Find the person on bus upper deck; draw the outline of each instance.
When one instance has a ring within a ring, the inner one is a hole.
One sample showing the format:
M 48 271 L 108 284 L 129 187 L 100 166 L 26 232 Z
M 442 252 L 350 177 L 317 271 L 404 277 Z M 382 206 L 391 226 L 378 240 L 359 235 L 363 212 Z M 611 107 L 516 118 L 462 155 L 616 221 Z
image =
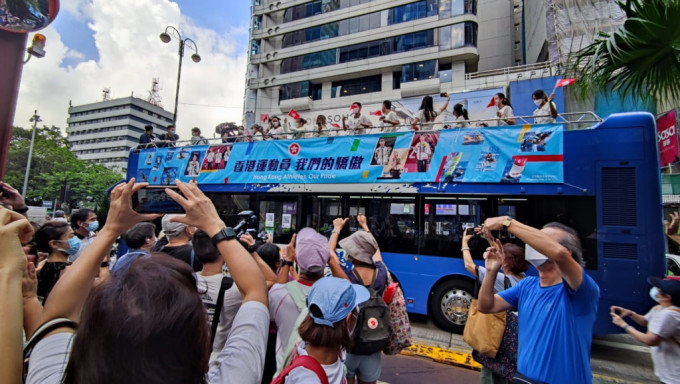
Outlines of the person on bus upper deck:
M 469 127 L 469 122 L 468 124 L 469 119 L 468 112 L 461 103 L 457 103 L 453 108 L 453 114 L 455 118 L 455 123 L 453 124 L 453 128 L 460 128 Z
M 149 144 L 153 143 L 156 139 L 156 137 L 153 133 L 153 126 L 149 125 L 145 125 L 145 133 L 140 136 L 139 142 L 142 146 L 142 148 L 146 148 Z
M 282 140 L 289 139 L 285 129 L 281 123 L 279 118 L 274 115 L 271 119 L 271 129 L 267 132 L 267 136 L 275 140 Z
M 305 138 L 308 131 L 304 126 L 308 123 L 304 118 L 300 117 L 301 118 L 296 119 L 292 127 L 285 117 L 284 119 L 284 128 L 288 134 L 292 134 L 292 139 L 300 139 Z
M 326 116 L 320 114 L 320 115 L 317 116 L 316 121 L 316 130 L 312 133 L 312 137 L 328 137 L 333 135 L 333 133 L 328 127 Z
M 507 98 L 503 93 L 498 93 L 493 96 L 498 109 L 497 114 L 498 119 L 499 117 L 498 124 L 499 126 L 510 125 L 516 125 L 516 120 L 512 117 L 514 116 L 512 107 L 509 100 Z
M 167 133 L 160 135 L 159 138 L 160 142 L 159 147 L 174 147 L 179 139 L 179 135 L 175 134 L 175 127 L 174 123 L 167 126 Z
M 366 129 L 372 127 L 373 125 L 367 116 L 361 114 L 362 106 L 360 102 L 354 102 L 350 108 L 350 114 L 348 119 L 346 115 L 342 117 L 342 122 L 343 128 L 350 130 L 354 135 L 367 133 Z
M 390 100 L 385 100 L 382 104 L 382 115 L 379 119 L 382 126 L 381 131 L 387 133 L 392 132 L 396 132 L 397 128 L 400 124 L 399 118 L 396 112 L 392 110 L 392 104 Z
M 207 145 L 209 144 L 208 140 L 201 135 L 201 129 L 197 127 L 193 127 L 192 130 L 191 145 Z
M 485 237 L 490 236 L 489 231 L 504 229 L 526 243 L 526 260 L 538 270 L 539 276 L 526 277 L 513 287 L 497 294 L 493 293 L 498 272 L 503 263 L 495 246 L 488 248 L 484 256 L 487 273 L 484 279 L 479 293 L 478 308 L 482 313 L 493 313 L 516 309 L 519 313 L 519 339 L 517 369 L 517 377 L 553 384 L 566 383 L 592 383 L 590 352 L 593 326 L 596 318 L 599 296 L 599 288 L 593 279 L 584 272 L 581 245 L 578 235 L 573 229 L 560 223 L 548 223 L 540 231 L 506 216 L 486 219 L 482 227 Z M 496 240 L 497 247 L 501 247 L 501 242 Z
M 263 127 L 258 124 L 254 124 L 251 128 L 252 129 L 252 133 L 250 141 L 263 141 L 264 139 Z
M 610 311 L 612 322 L 639 341 L 651 347 L 651 352 L 656 376 L 664 383 L 680 383 L 680 338 L 680 281 L 668 279 L 662 280 L 655 277 L 649 277 L 648 281 L 652 287 L 649 293 L 652 299 L 659 304 L 655 306 L 645 315 L 640 315 L 631 310 L 617 306 L 611 306 Z M 639 325 L 647 327 L 647 332 L 643 333 L 630 325 L 623 319 L 628 316 Z
M 554 98 L 554 94 L 551 94 L 549 98 L 544 91 L 539 89 L 535 91 L 532 95 L 532 99 L 537 108 L 533 111 L 534 121 L 535 124 L 543 124 L 554 123 L 556 118 L 557 118 L 558 114 L 555 104 L 553 102 Z
M 427 123 L 433 123 L 438 115 L 445 112 L 450 100 L 450 96 L 446 93 L 446 101 L 444 105 L 439 109 L 439 112 L 435 111 L 434 112 L 433 99 L 431 96 L 425 96 L 422 101 L 418 111 L 414 119 L 411 123 L 411 129 L 415 131 L 420 129 L 425 130 L 432 130 L 434 129 L 433 125 Z

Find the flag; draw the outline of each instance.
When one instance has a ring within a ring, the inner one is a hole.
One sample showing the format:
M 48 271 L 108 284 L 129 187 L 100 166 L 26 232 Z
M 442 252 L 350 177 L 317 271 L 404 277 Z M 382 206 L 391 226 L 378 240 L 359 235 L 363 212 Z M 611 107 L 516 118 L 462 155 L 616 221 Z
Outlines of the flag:
M 340 129 L 341 128 L 339 124 L 335 123 L 330 123 L 331 126 L 337 129 Z
M 494 97 L 492 97 L 489 103 L 486 107 L 487 108 L 493 107 L 497 105 L 496 104 Z
M 288 115 L 294 119 L 296 120 L 300 118 L 300 115 L 293 109 L 291 109 Z
M 382 113 L 379 109 L 378 111 L 374 111 L 368 113 L 371 115 L 376 116 L 382 116 Z
M 269 120 L 269 115 L 267 114 L 260 114 L 260 120 L 263 122 L 267 122 L 268 118 Z
M 555 87 L 556 88 L 562 87 L 573 84 L 577 80 L 574 78 L 563 78 L 565 79 L 561 79 L 557 80 Z

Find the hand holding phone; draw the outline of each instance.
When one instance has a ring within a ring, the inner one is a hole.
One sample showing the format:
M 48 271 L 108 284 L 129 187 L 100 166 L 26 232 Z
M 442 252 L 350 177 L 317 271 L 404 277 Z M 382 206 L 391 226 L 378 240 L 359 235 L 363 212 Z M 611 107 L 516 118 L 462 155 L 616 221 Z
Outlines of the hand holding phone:
M 157 186 L 147 186 L 135 192 L 132 197 L 132 209 L 139 213 L 158 213 L 162 214 L 179 213 L 186 213 L 180 204 L 176 202 L 165 192 L 165 188 L 169 188 L 181 195 L 181 193 L 177 186 Z

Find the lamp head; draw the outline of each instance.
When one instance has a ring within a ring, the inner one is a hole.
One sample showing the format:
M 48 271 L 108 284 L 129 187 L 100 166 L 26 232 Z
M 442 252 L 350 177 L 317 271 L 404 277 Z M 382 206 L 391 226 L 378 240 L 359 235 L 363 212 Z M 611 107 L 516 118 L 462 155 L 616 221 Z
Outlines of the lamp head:
M 195 53 L 191 55 L 191 58 L 193 62 L 198 63 L 201 61 L 201 58 L 199 54 Z
M 165 43 L 169 43 L 171 41 L 171 37 L 168 33 L 164 32 L 159 35 L 161 41 Z

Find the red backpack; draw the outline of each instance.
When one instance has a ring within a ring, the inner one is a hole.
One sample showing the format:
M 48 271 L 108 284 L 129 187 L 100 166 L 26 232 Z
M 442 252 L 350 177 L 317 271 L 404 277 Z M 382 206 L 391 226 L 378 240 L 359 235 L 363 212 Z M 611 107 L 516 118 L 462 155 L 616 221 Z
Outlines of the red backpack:
M 292 370 L 298 367 L 303 367 L 315 373 L 321 382 L 321 384 L 329 384 L 327 376 L 323 368 L 319 362 L 311 356 L 303 355 L 299 355 L 286 367 L 283 370 L 272 382 L 272 384 L 284 384 L 287 376 Z

